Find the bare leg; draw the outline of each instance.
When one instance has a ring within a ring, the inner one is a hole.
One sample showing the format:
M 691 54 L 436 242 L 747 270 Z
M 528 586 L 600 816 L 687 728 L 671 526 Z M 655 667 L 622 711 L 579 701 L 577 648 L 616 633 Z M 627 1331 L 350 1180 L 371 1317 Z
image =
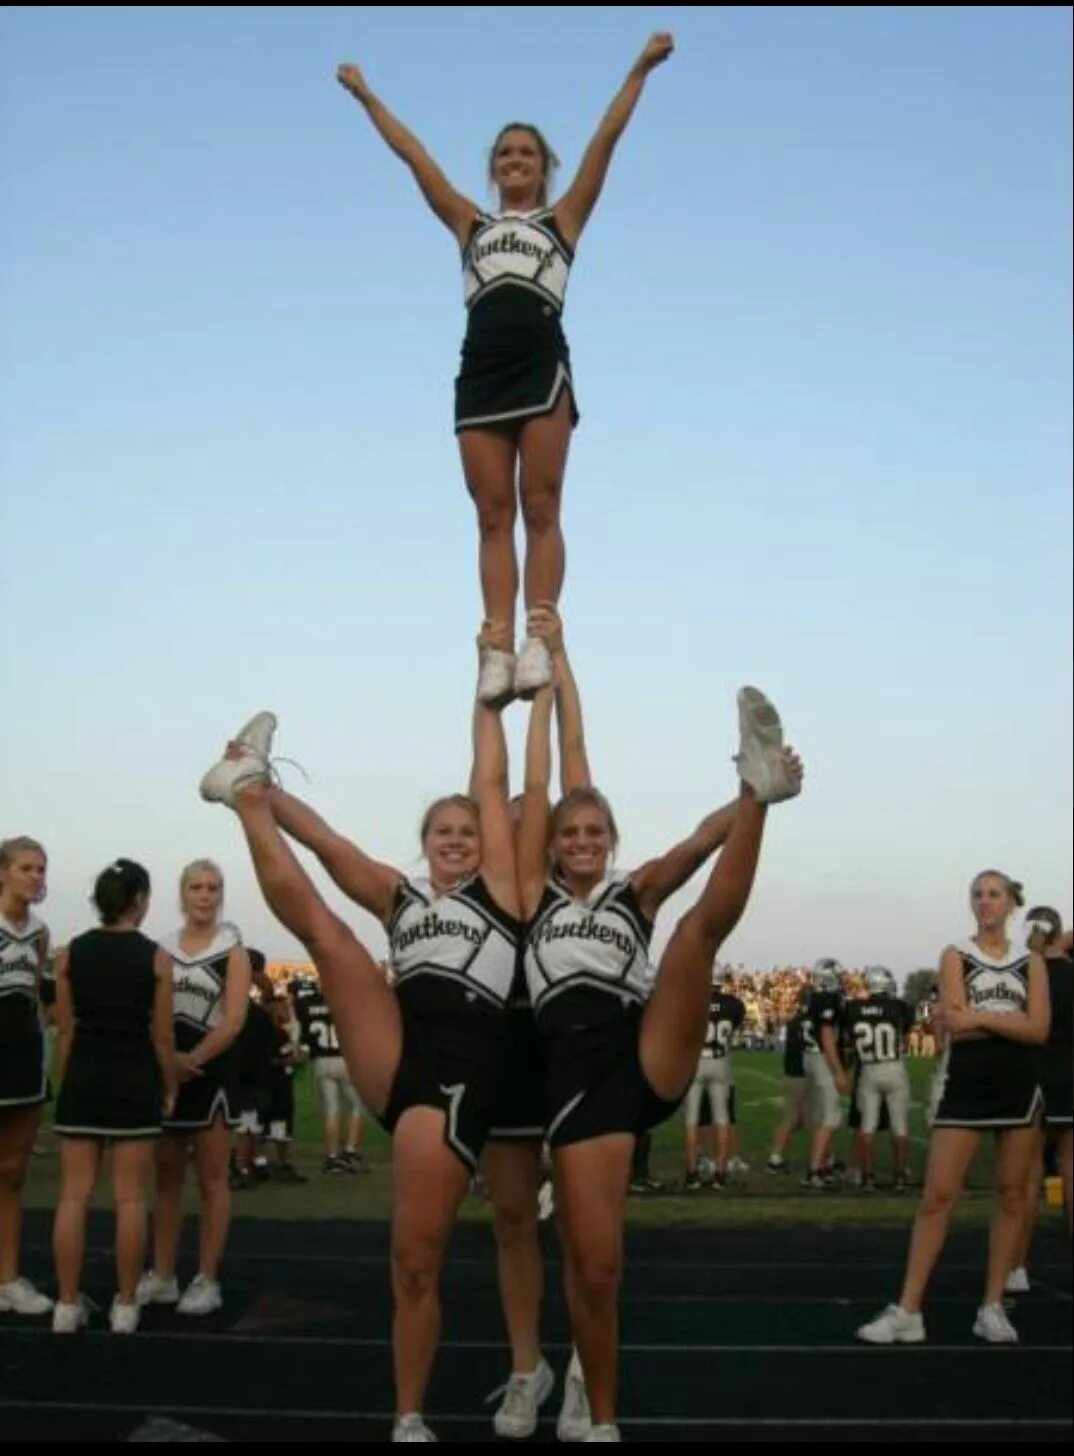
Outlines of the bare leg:
M 1012 1259 L 1012 1269 L 1024 1268 L 1028 1266 L 1030 1251 L 1037 1221 L 1043 1175 L 1044 1135 L 1042 1130 L 1037 1129 L 1037 1139 L 1026 1187 L 1026 1198 L 1024 1216 L 1018 1241 Z
M 1005 1282 L 1022 1235 L 1025 1220 L 1027 1183 L 1040 1135 L 1035 1127 L 1005 1131 L 1000 1134 L 996 1166 L 997 1203 L 990 1234 L 985 1304 L 1002 1303 Z
M 230 1192 L 228 1180 L 228 1160 L 230 1144 L 230 1132 L 223 1120 L 219 1117 L 211 1127 L 197 1133 L 195 1141 L 195 1159 L 201 1204 L 199 1234 L 199 1274 L 216 1282 L 226 1242 L 230 1218 Z
M 386 1106 L 402 1052 L 402 1024 L 397 1000 L 375 963 L 344 923 L 329 910 L 290 849 L 274 817 L 271 792 L 263 784 L 244 787 L 236 797 L 236 810 L 249 846 L 256 875 L 268 905 L 283 925 L 304 943 L 316 965 L 331 1009 L 350 1076 L 366 1104 L 378 1112 Z
M 480 538 L 479 565 L 484 614 L 489 623 L 508 628 L 513 639 L 516 601 L 518 590 L 518 569 L 514 541 L 514 529 L 517 510 L 516 483 L 515 479 L 517 448 L 514 432 L 495 428 L 464 430 L 458 437 L 467 487 L 477 509 Z
M 134 1304 L 136 1287 L 144 1266 L 146 1238 L 146 1195 L 153 1169 L 154 1143 L 146 1138 L 127 1141 L 117 1140 L 113 1148 L 112 1182 L 116 1213 L 116 1245 L 117 1289 L 119 1301 L 124 1304 Z
M 153 1214 L 154 1249 L 154 1272 L 167 1281 L 175 1277 L 179 1238 L 182 1220 L 182 1193 L 187 1167 L 189 1133 L 166 1131 L 160 1138 L 156 1151 L 156 1187 Z
M 634 1140 L 630 1134 L 616 1133 L 554 1150 L 557 1216 L 564 1250 L 565 1287 L 575 1345 L 580 1357 L 594 1425 L 614 1423 L 617 1392 L 618 1340 L 618 1293 L 622 1269 L 622 1238 L 625 1206 Z
M 658 1096 L 671 1100 L 679 1097 L 694 1076 L 708 1022 L 712 984 L 712 968 L 718 948 L 738 923 L 747 903 L 757 867 L 766 813 L 749 787 L 743 786 L 727 839 L 696 905 L 681 918 L 663 954 L 652 994 L 643 1014 L 640 1030 L 639 1057 L 646 1079 Z
M 488 1185 L 493 1211 L 500 1293 L 506 1327 L 512 1350 L 512 1372 L 528 1375 L 537 1369 L 540 1358 L 539 1322 L 543 1279 L 543 1264 L 538 1236 L 537 1202 L 539 1182 L 540 1144 L 536 1142 L 489 1141 L 484 1151 L 482 1165 Z
M 393 1348 L 398 1416 L 421 1412 L 440 1334 L 441 1316 L 439 1281 L 445 1251 L 460 1203 L 470 1182 L 470 1172 L 444 1142 L 445 1114 L 438 1109 L 421 1106 L 410 1108 L 399 1121 L 393 1139 L 392 1278 L 395 1303 Z
M 22 1192 L 42 1111 L 40 1105 L 24 1108 L 0 1109 L 0 1283 L 9 1283 L 18 1277 L 19 1267 L 22 1202 Z
M 558 603 L 565 574 L 565 548 L 560 519 L 563 482 L 572 429 L 569 392 L 564 389 L 553 412 L 527 421 L 522 427 L 519 440 L 519 479 L 526 538 L 524 577 L 524 598 L 528 609 L 542 602 Z
M 979 1141 L 979 1134 L 967 1129 L 943 1128 L 934 1131 L 930 1145 L 924 1194 L 916 1216 L 900 1302 L 902 1308 L 911 1313 L 919 1313 L 927 1286 L 946 1239 L 950 1219 L 964 1185 L 966 1175 Z
M 77 1301 L 84 1256 L 86 1217 L 96 1180 L 103 1145 L 97 1139 L 64 1137 L 61 1141 L 61 1185 L 53 1229 L 53 1244 L 56 1267 L 59 1302 L 70 1305 Z

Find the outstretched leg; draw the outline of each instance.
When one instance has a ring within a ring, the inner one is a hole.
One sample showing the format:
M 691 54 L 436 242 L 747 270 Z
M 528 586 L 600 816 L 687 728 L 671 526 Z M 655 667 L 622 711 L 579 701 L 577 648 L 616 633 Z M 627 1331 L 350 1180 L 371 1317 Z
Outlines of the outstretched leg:
M 246 837 L 258 881 L 267 903 L 282 924 L 304 944 L 314 962 L 331 1009 L 351 1078 L 365 1102 L 378 1114 L 387 1104 L 402 1052 L 402 1025 L 398 1004 L 381 971 L 350 929 L 327 907 L 287 843 L 275 819 L 269 789 L 262 774 L 242 780 L 229 795 Z
M 777 711 L 757 689 L 746 687 L 739 692 L 740 749 L 736 759 L 742 786 L 727 840 L 696 905 L 679 922 L 665 951 L 640 1027 L 639 1057 L 646 1080 L 659 1097 L 669 1100 L 679 1099 L 694 1076 L 708 1021 L 714 961 L 718 948 L 738 923 L 748 901 L 757 868 L 768 804 L 795 796 L 801 789 L 801 763 L 783 744 L 782 729 Z

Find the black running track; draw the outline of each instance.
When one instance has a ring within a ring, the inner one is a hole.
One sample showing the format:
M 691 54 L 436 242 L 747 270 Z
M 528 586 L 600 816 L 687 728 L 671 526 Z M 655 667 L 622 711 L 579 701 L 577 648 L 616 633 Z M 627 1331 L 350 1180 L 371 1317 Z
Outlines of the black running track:
M 622 1299 L 621 1424 L 625 1441 L 1071 1440 L 1071 1273 L 1069 1245 L 1054 1228 L 1041 1234 L 1033 1254 L 1034 1291 L 1019 1298 L 1012 1316 L 1024 1342 L 1018 1347 L 985 1347 L 970 1334 L 981 1285 L 986 1235 L 958 1233 L 950 1240 L 927 1306 L 928 1344 L 877 1350 L 854 1343 L 853 1330 L 897 1294 L 907 1231 L 824 1229 L 630 1230 Z M 111 1336 L 102 1317 L 77 1337 L 53 1337 L 46 1322 L 0 1316 L 0 1429 L 8 1443 L 182 1439 L 304 1442 L 386 1440 L 392 1412 L 386 1227 L 380 1223 L 241 1221 L 233 1226 L 225 1267 L 225 1309 L 209 1319 L 185 1319 L 161 1308 L 149 1311 L 136 1337 Z M 466 1224 L 457 1230 L 444 1279 L 444 1338 L 427 1404 L 427 1419 L 442 1441 L 493 1439 L 487 1396 L 507 1377 L 508 1361 L 498 1308 L 490 1229 Z M 553 1241 L 547 1228 L 549 1258 L 544 1323 L 546 1352 L 560 1375 L 566 1362 L 568 1334 Z M 106 1311 L 113 1289 L 109 1223 L 93 1217 L 84 1288 Z M 30 1213 L 25 1232 L 24 1272 L 51 1288 L 48 1220 Z M 553 1440 L 558 1388 L 549 1401 L 536 1439 Z M 191 1273 L 192 1244 L 186 1243 L 181 1275 Z

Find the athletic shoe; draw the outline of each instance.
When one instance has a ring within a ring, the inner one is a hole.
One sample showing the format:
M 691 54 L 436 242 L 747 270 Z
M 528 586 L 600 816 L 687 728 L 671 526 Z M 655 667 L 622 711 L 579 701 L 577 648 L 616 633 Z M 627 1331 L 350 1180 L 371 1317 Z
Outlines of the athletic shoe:
M 892 1190 L 894 1194 L 900 1194 L 908 1192 L 910 1187 L 908 1178 L 904 1175 L 899 1175 L 894 1180 Z
M 112 1304 L 110 1314 L 110 1327 L 112 1332 L 118 1334 L 132 1334 L 136 1332 L 139 1324 L 140 1312 L 139 1306 L 136 1302 L 128 1303 L 121 1303 L 117 1294 Z
M 246 785 L 254 783 L 269 783 L 268 760 L 245 745 L 239 757 L 223 757 L 202 778 L 199 788 L 200 796 L 208 802 L 221 802 L 234 809 L 237 793 Z
M 923 1318 L 920 1313 L 910 1313 L 897 1304 L 891 1304 L 879 1317 L 859 1328 L 856 1333 L 858 1339 L 871 1344 L 881 1345 L 922 1343 L 926 1338 Z
M 255 1187 L 257 1182 L 251 1168 L 244 1168 L 233 1171 L 229 1177 L 229 1188 L 233 1191 L 242 1191 L 249 1190 Z
M 727 1164 L 727 1172 L 743 1175 L 750 1172 L 750 1165 L 745 1162 L 741 1157 L 736 1156 L 730 1159 Z
M 689 1193 L 701 1190 L 703 1186 L 700 1177 L 695 1173 L 690 1173 L 686 1175 L 683 1187 L 685 1192 Z
M 572 1354 L 564 1380 L 563 1400 L 557 1423 L 557 1437 L 560 1442 L 580 1442 L 586 1440 L 591 1430 L 591 1416 L 582 1368 L 576 1350 L 572 1350 Z
M 813 1171 L 806 1174 L 801 1181 L 801 1186 L 812 1191 L 827 1191 L 832 1187 L 832 1183 L 822 1173 Z
M 979 1310 L 973 1328 L 973 1334 L 991 1344 L 1013 1344 L 1019 1342 L 1019 1337 L 1000 1304 L 982 1305 Z
M 709 1190 L 715 1192 L 721 1192 L 725 1190 L 727 1186 L 727 1174 L 715 1171 L 708 1185 Z
M 535 1371 L 528 1374 L 513 1373 L 508 1382 L 503 1400 L 493 1419 L 494 1430 L 498 1436 L 514 1439 L 524 1439 L 533 1434 L 537 1426 L 539 1408 L 551 1393 L 555 1382 L 551 1367 L 542 1358 Z
M 621 1437 L 618 1427 L 613 1424 L 603 1424 L 592 1427 L 588 1435 L 583 1438 L 587 1442 L 621 1442 Z
M 769 1174 L 784 1174 L 790 1172 L 790 1167 L 787 1160 L 777 1155 L 770 1155 L 766 1163 L 765 1171 Z
M 424 1422 L 420 1414 L 412 1413 L 396 1419 L 393 1429 L 391 1439 L 392 1443 L 401 1442 L 436 1442 L 437 1438 Z
M 278 1164 L 273 1168 L 271 1176 L 273 1181 L 280 1183 L 294 1185 L 307 1183 L 308 1179 L 297 1171 L 289 1162 Z
M 273 738 L 277 725 L 277 720 L 274 714 L 266 711 L 258 714 L 241 728 L 233 741 L 247 748 L 265 760 L 269 758 Z
M 740 731 L 740 747 L 735 759 L 740 778 L 753 789 L 759 804 L 775 804 L 800 794 L 802 783 L 800 771 L 795 768 L 783 744 L 782 726 L 776 709 L 758 689 L 745 687 L 739 691 L 738 700 Z
M 526 636 L 514 672 L 513 687 L 515 695 L 523 699 L 532 699 L 539 689 L 549 684 L 552 679 L 552 660 L 546 644 L 539 638 Z
M 1009 1272 L 1004 1285 L 1004 1292 L 1011 1294 L 1020 1294 L 1030 1292 L 1030 1284 L 1027 1271 L 1024 1267 L 1019 1267 Z
M 355 1150 L 346 1150 L 339 1155 L 347 1171 L 351 1173 L 369 1173 L 371 1169 L 362 1152 Z
M 634 1179 L 628 1184 L 628 1191 L 633 1194 L 640 1195 L 651 1195 L 663 1193 L 665 1189 L 663 1184 L 657 1180 L 647 1176 Z
M 859 1185 L 861 1191 L 865 1193 L 875 1193 L 877 1190 L 875 1179 L 872 1175 L 863 1175 Z
M 187 1287 L 177 1305 L 177 1313 L 190 1316 L 201 1316 L 210 1314 L 222 1307 L 223 1301 L 219 1283 L 206 1277 L 199 1273 Z
M 179 1302 L 180 1295 L 176 1277 L 165 1279 L 154 1271 L 147 1271 L 141 1277 L 136 1288 L 135 1299 L 139 1307 L 151 1304 L 174 1305 Z
M 89 1301 L 80 1293 L 73 1304 L 69 1304 L 57 1302 L 53 1308 L 52 1331 L 59 1334 L 76 1334 L 89 1323 Z
M 347 1164 L 341 1156 L 331 1156 L 325 1158 L 322 1165 L 322 1170 L 323 1174 L 336 1175 L 344 1174 L 351 1171 Z
M 53 1301 L 36 1289 L 29 1280 L 23 1277 L 19 1277 L 0 1286 L 0 1311 L 32 1316 L 47 1314 L 53 1309 Z
M 481 649 L 479 660 L 479 676 L 477 688 L 477 697 L 480 702 L 494 709 L 502 709 L 515 697 L 516 659 L 514 654 L 497 648 L 487 647 Z

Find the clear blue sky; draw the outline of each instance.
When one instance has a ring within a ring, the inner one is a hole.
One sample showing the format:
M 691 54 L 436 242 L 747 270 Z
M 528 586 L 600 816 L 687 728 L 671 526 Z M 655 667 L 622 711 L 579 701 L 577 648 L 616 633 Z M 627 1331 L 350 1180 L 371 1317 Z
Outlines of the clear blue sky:
M 1026 880 L 1030 894 L 1071 913 L 1070 11 L 1064 7 L 43 7 L 0 11 L 0 672 L 0 833 L 34 833 L 52 852 L 48 917 L 60 939 L 84 925 L 93 873 L 120 852 L 144 860 L 158 886 L 150 931 L 171 927 L 181 864 L 208 853 L 227 869 L 231 916 L 271 954 L 298 952 L 262 907 L 231 815 L 199 803 L 195 785 L 230 731 L 261 706 L 280 714 L 280 748 L 306 764 L 314 804 L 379 857 L 413 870 L 422 808 L 465 780 L 477 599 L 475 529 L 451 434 L 451 385 L 464 321 L 455 248 L 333 73 L 348 58 L 424 141 L 459 187 L 483 200 L 484 152 L 503 121 L 532 118 L 547 131 L 570 174 L 590 133 L 651 29 L 673 29 L 677 54 L 651 78 L 579 253 L 565 314 L 583 417 L 568 468 L 566 621 L 586 707 L 594 770 L 619 811 L 626 865 L 662 849 L 733 792 L 734 689 L 753 681 L 773 695 L 809 765 L 808 794 L 774 815 L 754 904 L 725 956 L 765 966 L 832 953 L 850 963 L 926 964 L 967 927 L 966 889 L 973 872 L 993 864 Z

